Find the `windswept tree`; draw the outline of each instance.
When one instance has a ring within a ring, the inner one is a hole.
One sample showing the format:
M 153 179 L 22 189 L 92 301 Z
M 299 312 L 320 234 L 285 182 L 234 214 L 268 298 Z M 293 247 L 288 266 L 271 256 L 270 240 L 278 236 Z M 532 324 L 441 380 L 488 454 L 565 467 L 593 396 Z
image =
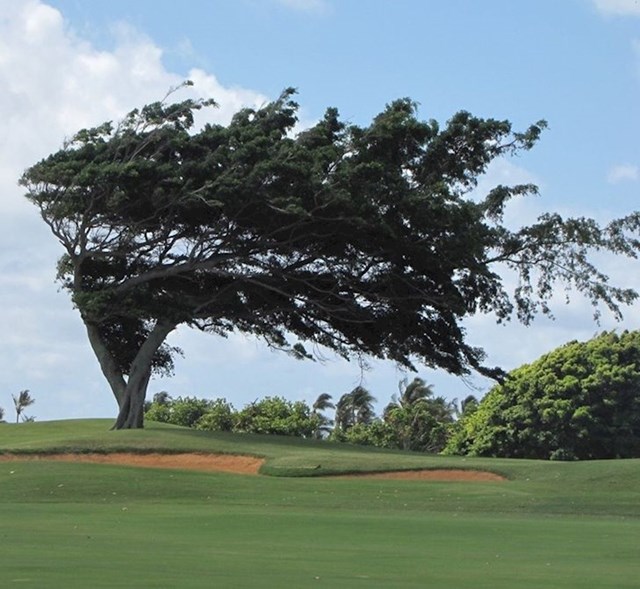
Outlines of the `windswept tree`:
M 384 411 L 385 414 L 392 409 L 397 407 L 404 408 L 408 408 L 414 405 L 418 402 L 433 397 L 433 389 L 432 385 L 428 385 L 421 377 L 415 377 L 410 383 L 404 378 L 399 384 L 399 395 L 394 395 L 391 401 L 386 407 Z
M 338 430 L 345 431 L 352 427 L 355 423 L 355 417 L 351 393 L 344 393 L 339 399 L 335 407 L 335 418 L 334 420 L 335 426 Z
M 31 397 L 29 390 L 23 390 L 17 395 L 12 395 L 13 400 L 16 414 L 16 423 L 20 422 L 20 417 L 25 409 L 35 403 L 35 399 Z M 33 418 L 29 418 L 28 421 L 33 421 Z
M 454 418 L 454 404 L 448 401 L 443 396 L 434 396 L 433 386 L 427 384 L 422 378 L 416 377 L 409 383 L 406 379 L 400 382 L 400 395 L 394 397 L 384 410 L 384 423 L 388 426 L 390 443 L 401 449 L 434 453 L 440 452 L 446 444 Z
M 346 125 L 332 107 L 314 126 L 292 137 L 297 108 L 292 89 L 261 109 L 242 109 L 227 126 L 209 124 L 194 132 L 194 111 L 214 105 L 212 101 L 161 102 L 131 112 L 122 122 L 79 131 L 62 149 L 25 171 L 20 183 L 65 251 L 58 265 L 58 277 L 81 314 L 91 346 L 120 408 L 114 428 L 141 428 L 146 388 L 152 375 L 172 370 L 175 351 L 165 340 L 181 324 L 222 336 L 234 331 L 258 336 L 272 346 L 306 357 L 303 346 L 289 344 L 291 338 L 327 347 L 348 358 L 363 355 L 390 359 L 411 370 L 417 362 L 461 375 L 473 370 L 497 377 L 501 371 L 484 366 L 484 352 L 467 341 L 461 320 L 478 312 L 493 313 L 500 321 L 515 315 L 527 324 L 538 312 L 547 313 L 555 282 L 562 282 L 618 313 L 620 305 L 636 299 L 636 292 L 613 287 L 588 259 L 591 248 L 635 256 L 640 215 L 634 214 L 601 227 L 594 220 L 545 214 L 530 226 L 508 228 L 501 219 L 506 203 L 513 197 L 537 192 L 535 185 L 497 186 L 484 195 L 469 195 L 492 160 L 532 148 L 545 125 L 543 120 L 518 133 L 508 121 L 477 118 L 466 112 L 457 112 L 445 126 L 417 119 L 415 103 L 406 98 L 391 103 L 366 126 Z M 519 276 L 515 293 L 507 292 L 502 275 L 511 269 Z
M 350 392 L 351 398 L 351 404 L 353 411 L 355 424 L 368 424 L 375 418 L 374 403 L 376 402 L 376 398 L 365 388 L 361 386 L 358 386 Z
M 365 425 L 370 423 L 375 418 L 374 405 L 376 399 L 367 389 L 361 386 L 357 386 L 351 391 L 341 396 L 336 405 L 335 424 L 340 430 L 345 431 L 358 424 Z
M 312 406 L 312 414 L 316 419 L 318 425 L 314 433 L 314 437 L 321 438 L 330 431 L 330 427 L 334 422 L 323 413 L 329 409 L 335 409 L 335 405 L 332 401 L 332 396 L 327 393 L 321 393 L 314 402 Z

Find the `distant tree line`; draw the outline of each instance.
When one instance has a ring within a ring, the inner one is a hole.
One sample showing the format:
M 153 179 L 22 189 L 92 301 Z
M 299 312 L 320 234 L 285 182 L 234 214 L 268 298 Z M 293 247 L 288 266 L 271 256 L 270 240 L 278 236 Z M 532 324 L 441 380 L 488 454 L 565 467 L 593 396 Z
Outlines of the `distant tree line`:
M 435 453 L 443 451 L 452 434 L 460 411 L 456 403 L 434 395 L 432 387 L 419 377 L 410 382 L 403 381 L 399 395 L 394 395 L 381 415 L 376 415 L 374 408 L 376 400 L 366 388 L 359 386 L 344 394 L 334 403 L 331 394 L 322 393 L 311 406 L 304 401 L 290 401 L 278 396 L 268 396 L 250 403 L 238 411 L 225 398 L 207 399 L 192 397 L 172 397 L 166 392 L 157 393 L 146 406 L 146 419 L 194 428 L 202 430 L 285 435 L 320 439 L 389 448 Z M 477 403 L 473 397 L 462 403 L 463 408 Z M 327 413 L 333 409 L 333 416 Z
M 152 402 L 146 404 L 146 418 L 155 421 L 195 428 L 201 430 L 284 435 L 304 437 L 318 436 L 324 419 L 313 412 L 304 401 L 290 401 L 278 396 L 266 397 L 249 404 L 237 411 L 225 398 L 207 399 L 192 397 L 178 397 L 174 399 L 164 392 L 154 395 Z
M 265 397 L 237 410 L 225 399 L 172 398 L 166 393 L 158 393 L 146 407 L 147 419 L 206 430 L 288 435 L 420 452 L 500 457 L 566 460 L 640 457 L 640 331 L 625 331 L 621 334 L 605 332 L 586 342 L 571 342 L 508 374 L 504 381 L 490 390 L 479 402 L 472 394 L 459 403 L 434 394 L 433 388 L 420 378 L 401 382 L 398 394 L 393 396 L 379 416 L 374 411 L 376 400 L 366 388 L 359 386 L 335 400 L 329 393 L 320 394 L 311 406 L 303 401 L 289 401 L 281 397 Z

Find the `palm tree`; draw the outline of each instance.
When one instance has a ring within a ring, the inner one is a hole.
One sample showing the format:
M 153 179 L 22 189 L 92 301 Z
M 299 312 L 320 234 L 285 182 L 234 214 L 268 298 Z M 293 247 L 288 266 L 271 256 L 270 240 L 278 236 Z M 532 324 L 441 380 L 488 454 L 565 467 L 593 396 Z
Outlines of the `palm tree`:
M 346 431 L 356 424 L 368 424 L 374 419 L 375 415 L 373 405 L 376 400 L 367 389 L 361 386 L 357 386 L 351 392 L 343 394 L 336 405 L 335 422 L 336 428 Z
M 385 409 L 383 418 L 394 430 L 398 446 L 403 449 L 431 452 L 439 452 L 442 448 L 455 411 L 455 402 L 451 402 L 440 396 L 434 396 L 433 387 L 420 378 L 416 377 L 408 384 L 406 379 L 399 383 L 399 396 L 395 395 Z
M 334 422 L 321 413 L 329 409 L 335 409 L 335 405 L 331 402 L 332 396 L 327 393 L 321 393 L 312 405 L 312 415 L 317 417 L 318 425 L 313 434 L 314 438 L 322 438 L 324 433 L 330 431 L 330 427 Z
M 400 395 L 393 395 L 391 402 L 385 407 L 384 416 L 388 414 L 390 410 L 398 407 L 408 409 L 416 404 L 433 398 L 433 385 L 428 384 L 421 378 L 415 377 L 409 384 L 406 379 L 401 380 L 398 384 Z
M 314 412 L 318 412 L 323 411 L 327 409 L 334 409 L 335 405 L 331 402 L 332 396 L 327 393 L 323 393 L 318 396 L 316 400 L 313 404 L 312 408 Z
M 22 413 L 28 406 L 32 405 L 36 401 L 30 395 L 28 390 L 23 390 L 17 395 L 12 395 L 13 400 L 16 412 L 16 423 L 18 423 Z
M 353 396 L 351 392 L 342 395 L 335 406 L 335 427 L 346 432 L 355 422 L 355 418 L 353 404 Z
M 353 411 L 354 423 L 363 424 L 368 424 L 374 419 L 375 415 L 373 406 L 376 400 L 367 389 L 361 386 L 357 386 L 351 393 L 351 403 Z
M 400 404 L 404 406 L 412 405 L 422 400 L 430 398 L 433 396 L 433 385 L 426 384 L 426 382 L 421 378 L 417 377 L 407 384 L 405 379 L 401 384 L 405 387 L 400 398 Z

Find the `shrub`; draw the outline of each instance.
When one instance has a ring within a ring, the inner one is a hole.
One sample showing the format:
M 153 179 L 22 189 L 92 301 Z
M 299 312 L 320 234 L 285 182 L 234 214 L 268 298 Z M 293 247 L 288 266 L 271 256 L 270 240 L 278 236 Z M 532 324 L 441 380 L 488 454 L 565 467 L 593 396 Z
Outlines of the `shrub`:
M 277 396 L 256 400 L 237 413 L 236 430 L 241 432 L 284 435 L 306 437 L 311 437 L 321 424 L 319 416 L 312 413 L 310 407 L 303 401 L 292 402 Z
M 504 383 L 493 388 L 482 400 L 474 413 L 463 418 L 447 447 L 447 452 L 485 456 L 535 458 L 560 460 L 640 457 L 640 331 L 625 332 L 619 335 L 613 332 L 605 332 L 586 342 L 571 342 L 545 355 L 532 364 L 523 366 L 510 373 Z
M 196 429 L 212 431 L 230 431 L 234 430 L 237 419 L 237 415 L 231 404 L 224 399 L 216 399 L 210 402 L 206 413 L 199 418 L 195 424 Z

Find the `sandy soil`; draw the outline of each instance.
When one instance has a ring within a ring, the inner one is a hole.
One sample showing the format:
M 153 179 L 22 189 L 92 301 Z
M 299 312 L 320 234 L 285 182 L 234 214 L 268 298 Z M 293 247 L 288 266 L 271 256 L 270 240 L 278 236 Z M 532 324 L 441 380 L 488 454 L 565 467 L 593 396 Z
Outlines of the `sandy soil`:
M 87 454 L 17 455 L 6 454 L 0 456 L 0 462 L 20 460 L 38 460 L 114 464 L 143 467 L 191 470 L 214 472 L 225 472 L 250 475 L 257 475 L 264 460 L 255 457 L 235 455 L 186 453 L 174 454 L 153 453 L 149 454 L 119 453 L 102 454 L 98 453 Z M 360 478 L 406 480 L 488 482 L 506 480 L 499 475 L 489 472 L 466 470 L 441 470 L 406 471 L 341 475 L 334 478 Z
M 114 453 L 104 454 L 96 453 L 90 454 L 81 454 L 27 455 L 0 455 L 0 461 L 17 460 L 41 460 L 125 465 L 143 467 L 177 469 L 217 472 L 225 472 L 256 475 L 264 460 L 255 457 L 219 454 L 206 454 L 190 453 L 168 454 L 153 453 L 149 454 L 123 453 Z

